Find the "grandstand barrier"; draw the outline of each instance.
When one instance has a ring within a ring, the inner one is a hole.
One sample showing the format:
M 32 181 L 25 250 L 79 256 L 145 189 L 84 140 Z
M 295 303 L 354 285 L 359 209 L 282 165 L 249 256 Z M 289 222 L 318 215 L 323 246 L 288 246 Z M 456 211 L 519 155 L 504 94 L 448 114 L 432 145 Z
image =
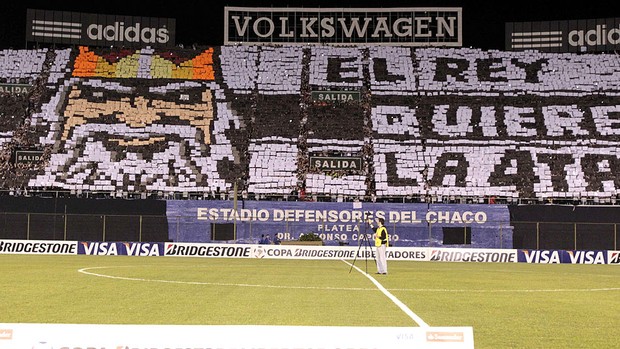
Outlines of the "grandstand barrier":
M 218 200 L 148 200 L 51 198 L 0 196 L 0 239 L 89 241 L 98 242 L 121 241 L 146 242 L 200 242 L 257 243 L 262 235 L 276 236 L 285 243 L 299 239 L 303 234 L 316 233 L 327 246 L 357 245 L 360 237 L 372 233 L 364 222 L 364 217 L 385 217 L 387 228 L 392 236 L 391 245 L 397 247 L 505 248 L 552 250 L 616 250 L 620 248 L 620 224 L 616 221 L 620 214 L 620 207 L 616 206 L 442 204 L 384 203 L 347 203 L 288 201 L 238 201 L 236 210 L 234 201 Z
M 620 239 L 618 218 L 620 214 L 620 206 L 554 205 L 510 205 L 511 224 L 513 228 L 513 243 L 520 248 L 532 249 L 585 250 L 614 250 L 620 248 Z
M 119 256 L 212 258 L 283 259 L 351 260 L 360 259 L 371 260 L 375 258 L 374 248 L 367 246 L 318 246 L 209 243 L 145 242 L 102 242 L 80 241 L 26 240 L 15 240 L 1 239 L 0 244 L 0 254 L 66 255 Z M 504 263 L 577 264 L 603 264 L 620 265 L 620 250 L 547 250 L 507 249 L 453 248 L 418 247 L 389 247 L 387 254 L 388 260 L 428 262 Z
M 98 241 L 168 241 L 168 224 L 165 212 L 165 201 L 155 200 L 92 199 L 80 198 L 49 198 L 14 196 L 0 196 L 0 238 L 9 239 L 42 240 L 75 240 Z

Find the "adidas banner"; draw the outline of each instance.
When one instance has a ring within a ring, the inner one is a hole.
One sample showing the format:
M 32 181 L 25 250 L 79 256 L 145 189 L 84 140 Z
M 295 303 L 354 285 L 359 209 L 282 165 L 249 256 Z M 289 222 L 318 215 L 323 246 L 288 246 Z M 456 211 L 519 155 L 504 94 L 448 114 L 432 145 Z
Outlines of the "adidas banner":
M 127 47 L 175 47 L 175 34 L 176 20 L 172 18 L 162 18 L 123 16 L 72 12 L 27 9 L 27 15 L 26 40 L 30 42 L 98 46 L 108 46 L 115 45 Z

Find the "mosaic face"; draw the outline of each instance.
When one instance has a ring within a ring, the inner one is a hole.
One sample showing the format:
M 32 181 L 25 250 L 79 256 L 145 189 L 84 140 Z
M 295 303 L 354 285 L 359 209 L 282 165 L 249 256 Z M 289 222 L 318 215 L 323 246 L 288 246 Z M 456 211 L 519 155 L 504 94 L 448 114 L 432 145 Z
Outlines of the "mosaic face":
M 133 86 L 125 82 L 114 85 L 94 86 L 85 84 L 72 86 L 68 95 L 67 103 L 63 113 L 65 122 L 61 140 L 65 141 L 70 138 L 75 129 L 90 124 L 106 124 L 113 123 L 123 125 L 133 132 L 120 134 L 116 132 L 108 133 L 107 140 L 122 146 L 135 146 L 155 144 L 166 140 L 165 132 L 149 131 L 156 125 L 179 124 L 197 128 L 202 134 L 201 141 L 206 144 L 210 143 L 210 127 L 214 116 L 212 91 L 202 84 L 194 83 L 174 84 L 172 88 L 167 85 L 144 88 L 141 81 L 135 81 Z
M 232 181 L 238 174 L 232 168 L 235 161 L 230 141 L 225 137 L 235 116 L 224 103 L 217 103 L 216 95 L 224 96 L 218 84 L 212 80 L 211 60 L 201 55 L 191 60 L 183 59 L 175 63 L 148 52 L 117 57 L 114 63 L 83 49 L 74 64 L 73 77 L 64 81 L 40 115 L 35 116 L 35 121 L 50 124 L 50 130 L 44 142 L 53 145 L 52 155 L 44 173 L 31 180 L 31 185 L 95 191 L 168 191 L 213 192 L 230 188 Z M 226 117 L 217 121 L 218 107 Z

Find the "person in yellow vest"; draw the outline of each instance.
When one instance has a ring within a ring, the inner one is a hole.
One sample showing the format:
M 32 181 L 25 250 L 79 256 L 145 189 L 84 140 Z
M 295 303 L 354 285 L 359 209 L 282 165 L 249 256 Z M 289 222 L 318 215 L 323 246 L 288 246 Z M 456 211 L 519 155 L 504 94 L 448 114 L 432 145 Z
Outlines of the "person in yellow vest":
M 384 225 L 384 218 L 376 218 L 377 225 L 378 225 L 372 238 L 375 240 L 376 254 L 377 274 L 387 275 L 387 266 L 386 251 L 389 244 L 389 237 L 387 229 Z M 370 219 L 369 222 L 371 229 L 375 229 Z

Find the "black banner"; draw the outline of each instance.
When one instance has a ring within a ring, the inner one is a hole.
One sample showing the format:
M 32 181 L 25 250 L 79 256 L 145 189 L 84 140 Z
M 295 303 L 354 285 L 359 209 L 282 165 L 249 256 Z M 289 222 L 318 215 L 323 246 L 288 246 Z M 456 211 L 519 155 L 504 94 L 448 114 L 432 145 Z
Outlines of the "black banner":
M 520 51 L 533 49 L 545 52 L 610 52 L 620 49 L 620 17 L 615 18 L 534 22 L 510 22 L 505 25 L 505 46 L 507 51 Z
M 96 14 L 74 12 L 27 9 L 26 40 L 30 42 L 98 46 L 106 46 L 115 45 L 129 47 L 175 47 L 175 34 L 176 20 L 171 18 L 142 17 Z
M 445 46 L 458 47 L 462 46 L 462 8 L 292 8 L 261 8 L 225 7 L 224 30 L 224 44 L 243 43 L 283 43 L 344 44 L 387 44 L 417 46 Z

